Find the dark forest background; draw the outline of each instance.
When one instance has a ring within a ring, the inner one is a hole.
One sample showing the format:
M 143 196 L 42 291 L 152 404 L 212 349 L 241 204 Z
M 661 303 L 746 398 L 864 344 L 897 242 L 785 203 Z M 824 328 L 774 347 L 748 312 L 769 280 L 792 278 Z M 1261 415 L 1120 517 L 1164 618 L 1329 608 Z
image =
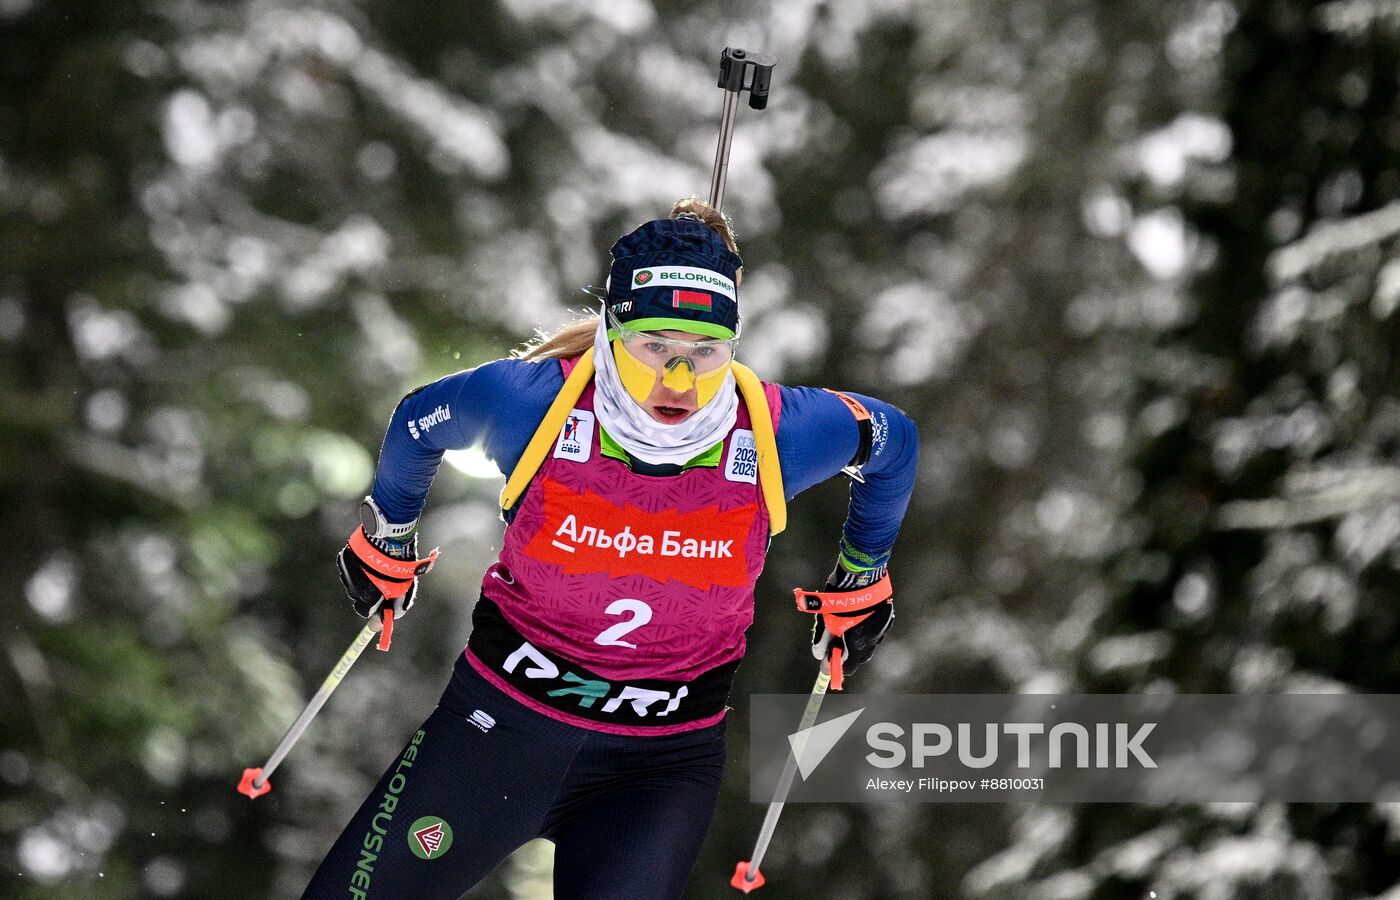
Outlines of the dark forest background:
M 765 49 L 780 58 L 768 111 L 741 110 L 726 200 L 746 259 L 744 360 L 768 380 L 861 390 L 899 404 L 921 426 L 922 475 L 893 560 L 900 620 L 853 689 L 868 692 L 1400 692 L 1400 103 L 1400 6 L 1391 0 L 937 0 L 713 2 L 662 0 L 237 0 L 0 0 L 0 536 L 0 897 L 293 898 L 374 779 L 433 705 L 466 638 L 477 580 L 500 542 L 493 481 L 477 455 L 459 454 L 435 482 L 423 532 L 444 554 L 388 655 L 366 654 L 258 802 L 233 792 L 240 770 L 260 763 L 359 626 L 332 572 L 395 402 L 410 388 L 497 356 L 585 303 L 614 237 L 707 186 L 721 100 L 714 68 L 723 45 Z M 924 898 L 1400 898 L 1400 806 L 1244 804 L 1168 806 L 965 805 L 789 807 L 766 865 L 765 898 Z M 847 488 L 834 480 L 797 500 L 759 587 L 758 618 L 736 692 L 727 787 L 688 896 L 720 899 L 763 814 L 747 797 L 746 694 L 809 689 L 806 626 L 783 596 L 829 571 Z M 529 846 L 470 896 L 548 897 L 549 846 Z

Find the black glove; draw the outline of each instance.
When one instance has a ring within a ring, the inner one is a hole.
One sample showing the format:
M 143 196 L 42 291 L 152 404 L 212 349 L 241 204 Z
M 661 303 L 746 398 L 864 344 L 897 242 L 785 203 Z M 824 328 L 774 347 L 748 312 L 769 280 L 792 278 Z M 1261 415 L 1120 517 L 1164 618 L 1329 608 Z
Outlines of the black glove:
M 882 642 L 894 619 L 894 615 L 886 571 L 883 567 L 859 573 L 848 571 L 839 563 L 828 579 L 820 600 L 811 594 L 798 593 L 799 608 L 819 614 L 814 617 L 812 640 L 813 656 L 819 660 L 829 659 L 833 646 L 841 649 L 839 671 L 833 671 L 832 687 L 840 691 L 843 678 L 871 659 L 877 646 Z M 849 606 L 849 611 L 842 611 L 841 606 Z
M 366 618 L 377 615 L 386 599 L 390 602 L 396 619 L 400 618 L 412 605 L 416 597 L 418 577 L 430 571 L 438 555 L 436 548 L 424 559 L 417 559 L 417 534 L 408 535 L 406 540 L 367 537 L 363 527 L 358 527 L 337 557 L 339 575 L 357 614 Z

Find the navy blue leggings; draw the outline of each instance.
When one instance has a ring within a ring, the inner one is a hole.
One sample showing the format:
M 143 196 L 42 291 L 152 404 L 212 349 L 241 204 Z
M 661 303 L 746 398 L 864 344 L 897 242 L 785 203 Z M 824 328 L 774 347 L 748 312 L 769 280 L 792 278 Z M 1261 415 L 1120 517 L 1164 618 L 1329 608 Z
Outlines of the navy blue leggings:
M 597 900 L 619 898 L 669 900 L 680 897 L 714 812 L 724 764 L 724 724 L 660 738 L 619 736 L 573 727 L 533 711 L 500 692 L 461 660 L 439 705 L 396 758 L 330 850 L 302 898 L 413 898 L 417 900 L 456 900 L 523 843 L 540 836 L 556 844 L 554 890 L 557 900 Z

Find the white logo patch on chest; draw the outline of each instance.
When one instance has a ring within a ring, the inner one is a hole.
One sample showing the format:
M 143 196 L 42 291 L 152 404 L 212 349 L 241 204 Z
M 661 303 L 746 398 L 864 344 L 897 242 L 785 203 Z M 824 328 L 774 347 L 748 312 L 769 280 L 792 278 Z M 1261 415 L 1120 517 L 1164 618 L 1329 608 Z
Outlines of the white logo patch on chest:
M 756 484 L 758 469 L 755 437 L 752 431 L 744 429 L 736 429 L 733 433 L 724 466 L 724 476 L 728 481 Z
M 563 425 L 553 453 L 553 457 L 581 462 L 590 460 L 593 443 L 595 417 L 592 411 L 574 408 L 570 412 Z

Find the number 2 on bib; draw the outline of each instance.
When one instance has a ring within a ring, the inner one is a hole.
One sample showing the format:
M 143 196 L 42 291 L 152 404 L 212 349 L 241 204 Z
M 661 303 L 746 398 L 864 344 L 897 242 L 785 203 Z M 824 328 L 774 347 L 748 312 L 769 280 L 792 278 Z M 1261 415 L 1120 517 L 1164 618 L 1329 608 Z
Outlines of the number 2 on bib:
M 648 623 L 653 615 L 652 609 L 645 603 L 639 600 L 624 598 L 613 602 L 604 610 L 607 615 L 619 616 L 631 613 L 632 618 L 609 627 L 596 636 L 595 643 L 604 646 L 619 646 L 636 649 L 637 644 L 619 639 L 624 635 Z

